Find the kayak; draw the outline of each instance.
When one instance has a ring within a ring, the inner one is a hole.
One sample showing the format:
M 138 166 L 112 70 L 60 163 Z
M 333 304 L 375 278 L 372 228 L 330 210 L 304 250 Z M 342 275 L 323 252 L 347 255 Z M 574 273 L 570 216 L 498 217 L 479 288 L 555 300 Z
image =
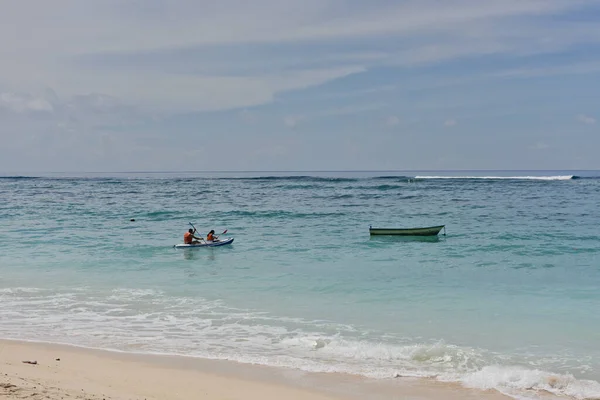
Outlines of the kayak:
M 173 246 L 173 247 L 181 249 L 195 248 L 204 247 L 214 247 L 226 245 L 231 244 L 234 240 L 234 238 L 226 238 L 224 239 L 220 239 L 213 241 L 205 241 L 200 243 L 194 244 L 178 244 Z

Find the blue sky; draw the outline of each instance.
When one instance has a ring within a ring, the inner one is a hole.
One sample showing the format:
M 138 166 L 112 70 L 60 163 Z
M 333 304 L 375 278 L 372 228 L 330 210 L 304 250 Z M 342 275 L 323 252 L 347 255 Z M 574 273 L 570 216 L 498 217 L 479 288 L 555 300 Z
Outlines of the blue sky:
M 233 170 L 600 169 L 600 22 L 600 0 L 397 0 L 212 1 L 110 0 L 97 1 L 57 0 L 48 2 L 24 0 L 5 4 L 0 21 L 0 172 L 74 171 Z

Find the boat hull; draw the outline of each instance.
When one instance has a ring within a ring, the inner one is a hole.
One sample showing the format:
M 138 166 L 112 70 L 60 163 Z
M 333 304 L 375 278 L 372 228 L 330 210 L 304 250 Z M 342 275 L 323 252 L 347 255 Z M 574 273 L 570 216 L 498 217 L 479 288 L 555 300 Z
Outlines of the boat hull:
M 369 228 L 370 235 L 386 235 L 409 236 L 436 236 L 443 229 L 445 225 L 428 227 L 418 228 L 407 228 L 403 229 L 389 228 Z
M 185 249 L 205 247 L 216 247 L 231 244 L 234 240 L 234 238 L 227 238 L 229 239 L 225 239 L 214 241 L 206 241 L 201 243 L 195 244 L 179 244 L 172 246 L 178 249 Z

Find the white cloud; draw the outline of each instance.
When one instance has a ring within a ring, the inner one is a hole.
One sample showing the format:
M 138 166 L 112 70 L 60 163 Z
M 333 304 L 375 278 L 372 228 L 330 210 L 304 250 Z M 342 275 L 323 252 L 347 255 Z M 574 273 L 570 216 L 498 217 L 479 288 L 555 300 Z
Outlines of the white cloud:
M 400 119 L 396 116 L 389 116 L 386 121 L 386 125 L 390 127 L 392 127 L 396 126 L 400 123 Z
M 596 123 L 596 119 L 590 116 L 583 114 L 581 114 L 576 117 L 576 119 L 580 122 L 586 124 L 591 125 Z
M 376 7 L 362 6 L 349 7 L 348 1 L 335 1 L 307 0 L 299 1 L 257 0 L 250 3 L 238 0 L 224 0 L 217 3 L 207 0 L 181 0 L 177 2 L 156 2 L 149 5 L 111 0 L 86 5 L 73 0 L 56 0 L 51 3 L 39 1 L 33 11 L 29 1 L 14 2 L 4 9 L 0 21 L 0 33 L 6 33 L 7 39 L 13 39 L 15 23 L 26 21 L 35 22 L 29 25 L 44 33 L 44 40 L 38 40 L 38 35 L 21 35 L 19 44 L 23 50 L 50 51 L 45 43 L 59 43 L 70 54 L 98 51 L 134 51 L 205 44 L 265 43 L 365 37 L 394 34 L 401 35 L 450 31 L 464 28 L 475 22 L 515 17 L 549 15 L 590 3 L 594 0 L 515 0 L 495 1 L 459 0 L 443 2 L 430 0 L 378 3 Z M 62 24 L 55 25 L 53 17 L 65 16 Z
M 257 116 L 255 112 L 250 111 L 246 109 L 244 109 L 238 113 L 239 118 L 243 121 L 248 124 L 252 124 L 256 122 L 257 120 Z
M 16 113 L 37 112 L 51 112 L 54 110 L 52 105 L 45 99 L 27 94 L 22 94 L 7 92 L 0 93 L 0 109 L 8 110 Z
M 28 108 L 34 111 L 49 111 L 49 112 L 53 111 L 53 108 L 51 104 L 47 101 L 43 99 L 34 99 L 27 104 Z
M 444 126 L 449 127 L 451 127 L 456 125 L 459 123 L 454 119 L 449 119 L 444 122 Z
M 493 114 L 564 112 L 564 98 L 572 98 L 581 84 L 576 78 L 545 97 L 552 88 L 532 85 L 527 94 L 533 101 L 509 102 L 503 78 L 600 73 L 593 50 L 600 42 L 600 26 L 595 19 L 573 20 L 571 12 L 584 14 L 599 3 L 595 0 L 414 0 L 363 2 L 355 0 L 221 0 L 135 1 L 108 0 L 82 3 L 78 0 L 24 1 L 7 2 L 0 15 L 0 140 L 0 165 L 10 165 L 8 148 L 21 149 L 14 160 L 34 149 L 57 169 L 69 162 L 76 166 L 90 159 L 89 169 L 110 157 L 115 167 L 135 165 L 141 169 L 162 160 L 162 168 L 189 168 L 188 162 L 203 151 L 207 159 L 216 155 L 220 144 L 228 155 L 232 146 L 215 134 L 206 150 L 184 140 L 191 134 L 202 137 L 204 131 L 228 131 L 242 150 L 252 151 L 272 144 L 269 153 L 286 161 L 282 148 L 295 156 L 298 147 L 311 148 L 309 135 L 296 135 L 292 129 L 309 125 L 314 132 L 333 124 L 345 127 L 335 134 L 338 144 L 375 124 L 392 127 L 409 123 L 418 133 L 423 121 L 438 121 L 439 128 L 456 126 L 461 115 L 470 115 L 482 123 Z M 384 165 L 378 152 L 393 148 L 384 144 L 367 153 L 359 146 L 363 165 Z M 571 49 L 587 50 L 584 62 L 565 54 L 541 59 L 537 55 Z M 298 143 L 271 143 L 277 127 L 291 130 L 281 137 L 298 139 Z M 575 110 L 594 110 L 590 96 L 578 96 Z M 567 110 L 567 116 L 590 126 L 596 118 Z M 448 139 L 456 140 L 474 124 L 461 125 Z M 81 159 L 69 161 L 58 154 L 81 153 Z M 510 119 L 513 126 L 529 123 L 527 118 Z M 244 167 L 247 154 L 241 151 L 237 167 Z M 322 157 L 333 165 L 339 160 L 323 153 Z M 449 67 L 421 68 L 450 61 Z M 374 132 L 373 143 L 386 143 Z M 197 130 L 198 121 L 211 127 Z M 458 65 L 455 61 L 469 58 L 469 62 Z M 552 148 L 562 148 L 559 138 Z M 465 164 L 461 152 L 456 161 Z M 231 112 L 203 114 L 226 109 Z M 179 113 L 194 113 L 180 119 Z M 493 75 L 494 68 L 506 69 Z
M 523 68 L 507 70 L 492 74 L 491 73 L 490 77 L 524 78 L 539 77 L 547 76 L 566 75 L 592 74 L 600 72 L 600 62 L 595 61 L 593 62 L 578 62 L 561 65 L 557 65 L 534 68 Z
M 600 27 L 591 23 L 542 23 L 538 19 L 594 3 L 594 0 L 514 0 L 496 1 L 460 0 L 441 2 L 434 0 L 352 4 L 344 0 L 315 0 L 295 1 L 259 0 L 250 3 L 239 0 L 224 0 L 216 3 L 209 0 L 141 3 L 111 0 L 86 4 L 73 0 L 58 0 L 51 2 L 36 2 L 33 10 L 29 1 L 11 2 L 0 15 L 0 83 L 12 91 L 27 91 L 48 85 L 70 96 L 82 93 L 103 92 L 140 106 L 172 112 L 205 111 L 251 106 L 271 102 L 278 93 L 319 85 L 377 65 L 427 63 L 475 55 L 504 53 L 525 54 L 560 49 L 575 43 L 600 40 Z M 78 64 L 83 56 L 94 56 L 97 61 L 93 66 Z M 110 56 L 121 56 L 122 64 L 113 66 L 103 63 Z M 247 50 L 247 44 L 266 45 L 263 52 L 256 53 L 254 48 Z M 194 62 L 182 62 L 182 55 L 196 54 Z M 28 33 L 15 38 L 15 32 L 26 26 Z M 157 62 L 142 58 L 155 54 Z M 269 46 L 282 46 L 268 53 Z M 60 17 L 62 23 L 57 25 L 53 17 Z M 382 37 L 394 38 L 394 41 L 381 41 Z M 254 72 L 243 72 L 251 64 Z M 371 50 L 375 39 L 379 48 Z
M 530 147 L 531 149 L 536 150 L 546 150 L 550 148 L 551 146 L 548 144 L 544 142 L 538 142 L 531 146 Z
M 284 117 L 283 121 L 285 125 L 289 128 L 295 128 L 298 124 L 300 122 L 304 119 L 304 116 L 293 115 L 289 115 Z
M 90 92 L 102 92 L 104 88 L 110 88 L 112 96 L 120 98 L 147 110 L 156 110 L 166 112 L 212 111 L 261 105 L 271 102 L 277 94 L 292 90 L 303 89 L 322 84 L 329 81 L 363 71 L 363 67 L 349 67 L 295 71 L 284 74 L 248 77 L 240 76 L 203 76 L 164 74 L 157 72 L 140 72 L 127 76 L 122 76 L 118 73 L 96 74 L 92 71 L 80 73 L 80 80 L 65 83 L 71 93 L 77 93 L 79 85 L 90 88 Z M 113 84 L 122 80 L 127 82 L 120 85 Z
M 3 117 L 0 129 L 0 147 L 7 146 L 17 149 L 22 153 L 58 154 L 65 149 L 76 149 L 83 152 L 85 148 L 108 149 L 112 142 L 110 136 L 97 143 L 98 138 L 106 136 L 108 131 L 123 131 L 150 120 L 152 116 L 143 114 L 133 107 L 122 104 L 118 99 L 100 94 L 81 95 L 61 101 L 52 89 L 46 89 L 43 95 L 4 93 L 0 93 L 0 113 Z
M 372 104 L 358 105 L 354 105 L 338 107 L 328 109 L 312 114 L 315 117 L 323 117 L 336 116 L 353 115 L 363 113 L 380 109 L 386 105 L 382 103 L 374 103 Z

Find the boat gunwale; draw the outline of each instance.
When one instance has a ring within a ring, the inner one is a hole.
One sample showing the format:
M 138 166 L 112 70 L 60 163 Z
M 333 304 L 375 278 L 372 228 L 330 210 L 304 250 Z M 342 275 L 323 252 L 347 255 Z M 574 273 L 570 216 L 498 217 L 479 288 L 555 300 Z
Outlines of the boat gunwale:
M 369 231 L 371 235 L 396 235 L 401 236 L 403 235 L 407 236 L 411 235 L 418 236 L 434 236 L 438 234 L 446 225 L 439 225 L 437 226 L 424 227 L 412 228 L 377 228 L 369 227 Z

